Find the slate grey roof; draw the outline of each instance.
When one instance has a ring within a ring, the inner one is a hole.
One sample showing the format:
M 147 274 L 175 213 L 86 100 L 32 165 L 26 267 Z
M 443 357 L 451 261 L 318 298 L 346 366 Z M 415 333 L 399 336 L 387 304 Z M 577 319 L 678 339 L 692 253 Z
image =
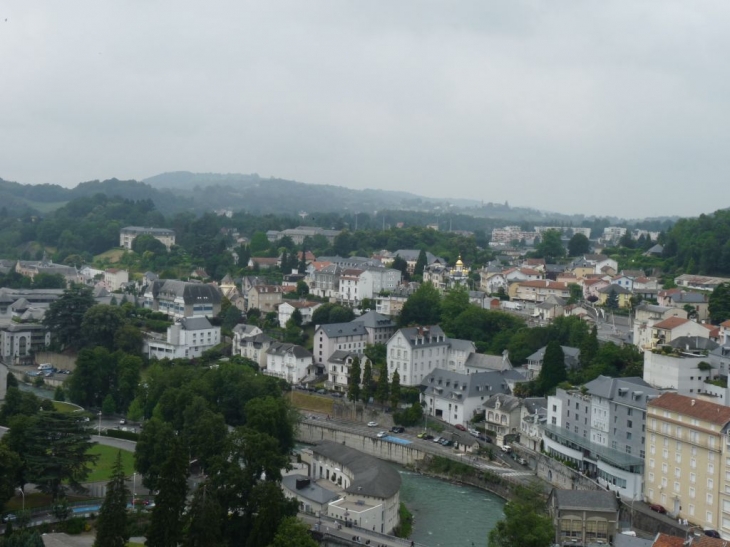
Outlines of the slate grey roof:
M 282 476 L 282 485 L 297 495 L 321 505 L 324 505 L 334 500 L 340 498 L 338 494 L 324 488 L 316 483 L 307 476 L 299 474 L 294 474 Z M 301 489 L 297 489 L 296 484 L 298 479 L 310 479 L 310 484 Z
M 212 285 L 202 283 L 186 282 L 178 280 L 166 280 L 155 280 L 152 284 L 151 292 L 156 299 L 161 296 L 171 298 L 181 296 L 186 304 L 191 304 L 195 302 L 208 302 L 216 304 L 221 302 L 221 294 L 218 288 Z
M 384 328 L 395 327 L 395 324 L 390 317 L 372 310 L 356 318 L 352 321 L 353 323 L 357 322 L 362 324 L 367 328 Z
M 567 360 L 567 358 L 579 359 L 581 349 L 567 346 L 560 346 Z M 543 361 L 545 352 L 547 346 L 544 346 L 531 355 L 526 359 L 529 361 Z
M 618 295 L 621 294 L 633 294 L 629 290 L 620 285 L 616 284 L 610 284 L 598 290 L 599 293 L 608 294 L 612 292 Z
M 497 403 L 499 403 L 499 410 L 510 412 L 522 406 L 523 402 L 521 399 L 508 394 L 500 393 L 491 396 L 482 406 L 486 408 L 497 409 Z
M 420 342 L 417 344 L 419 348 L 424 347 L 430 347 L 436 345 L 443 345 L 449 343 L 442 329 L 437 325 L 432 326 L 414 327 L 401 328 L 398 332 L 401 332 L 412 347 L 415 347 L 417 340 L 423 339 L 424 343 L 422 345 Z
M 30 306 L 30 304 L 28 300 L 23 297 L 22 297 L 18 299 L 10 306 L 12 310 L 16 311 L 27 310 Z
M 679 304 L 683 304 L 687 303 L 692 304 L 707 303 L 707 297 L 703 294 L 695 292 L 682 292 L 678 293 L 669 295 L 669 298 L 674 302 Z
M 0 304 L 9 304 L 13 303 L 16 299 L 12 297 L 4 290 L 0 291 Z
M 662 254 L 664 249 L 662 245 L 658 244 L 656 244 L 647 250 L 645 254 Z
M 475 351 L 475 346 L 472 341 L 452 338 L 447 339 L 451 348 L 456 351 L 473 352 Z
M 407 261 L 417 261 L 420 254 L 420 250 L 416 249 L 399 249 L 392 254 L 395 256 L 399 256 L 403 259 Z M 442 259 L 437 257 L 426 250 L 427 266 L 437 261 L 446 262 Z
M 322 330 L 329 339 L 345 336 L 349 336 L 368 335 L 364 325 L 358 322 L 350 322 L 348 323 L 337 323 L 320 325 L 317 330 Z
M 200 316 L 195 316 L 193 317 L 186 317 L 181 319 L 180 322 L 182 329 L 189 331 L 197 330 L 212 329 L 213 327 L 206 317 Z
M 121 233 L 134 233 L 156 235 L 174 235 L 175 233 L 173 230 L 161 228 L 145 227 L 133 226 L 129 226 L 121 229 Z
M 338 463 L 349 470 L 352 475 L 352 480 L 345 492 L 386 499 L 392 497 L 400 490 L 401 482 L 400 474 L 388 463 L 342 444 L 329 441 L 321 441 L 311 448 L 314 454 L 318 454 Z
M 594 511 L 603 511 L 618 512 L 618 502 L 615 493 L 606 491 L 584 490 L 568 490 L 554 489 L 553 493 L 557 507 L 562 510 L 569 509 L 582 509 Z
M 242 336 L 250 336 L 252 332 L 259 328 L 255 325 L 243 324 L 238 324 L 233 328 L 233 332 L 241 333 Z
M 266 353 L 273 355 L 285 355 L 290 353 L 294 355 L 295 358 L 299 359 L 312 357 L 312 353 L 305 349 L 304 347 L 289 343 L 272 343 Z
M 667 307 L 654 304 L 650 304 L 646 302 L 643 302 L 636 307 L 636 310 L 644 310 L 659 313 L 664 313 L 674 308 Z
M 436 368 L 421 381 L 421 386 L 425 387 L 424 394 L 444 398 L 448 398 L 463 402 L 466 398 L 488 396 L 498 393 L 510 393 L 507 379 L 525 379 L 513 370 L 503 371 L 489 371 L 466 374 Z
M 616 402 L 625 402 L 631 406 L 645 409 L 648 401 L 652 398 L 660 396 L 661 392 L 651 386 L 642 379 L 638 377 L 618 378 L 613 378 L 602 375 L 584 385 L 590 395 L 601 397 Z
M 249 336 L 241 340 L 241 345 L 245 346 L 249 346 L 253 345 L 254 348 L 259 348 L 265 344 L 270 344 L 276 340 L 263 333 L 260 333 L 253 336 Z
M 530 413 L 531 414 L 542 414 L 547 412 L 547 397 L 529 397 L 524 399 L 523 398 L 523 403 Z
M 328 363 L 335 364 L 345 364 L 347 359 L 350 357 L 357 357 L 362 361 L 363 358 L 368 359 L 361 354 L 344 350 L 335 350 L 332 354 L 328 359 Z
M 707 338 L 696 336 L 681 336 L 671 341 L 669 345 L 674 348 L 686 350 L 690 351 L 703 350 L 711 351 L 717 348 L 720 345 L 714 341 Z
M 645 539 L 624 534 L 618 533 L 613 536 L 613 547 L 652 547 L 654 543 L 654 538 L 650 539 Z
M 465 363 L 465 368 L 472 368 L 492 370 L 512 369 L 512 365 L 508 356 L 500 356 L 475 353 L 471 353 L 468 357 Z

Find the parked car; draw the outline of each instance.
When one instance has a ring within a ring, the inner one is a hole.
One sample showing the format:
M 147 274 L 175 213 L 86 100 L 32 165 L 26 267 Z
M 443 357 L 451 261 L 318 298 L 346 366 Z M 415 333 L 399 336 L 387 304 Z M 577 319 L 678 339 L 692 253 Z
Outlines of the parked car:
M 439 437 L 434 438 L 433 441 L 435 443 L 439 443 L 442 439 L 443 438 L 439 436 Z
M 120 422 L 119 420 L 120 425 L 126 425 L 127 422 L 126 419 L 120 419 Z
M 468 428 L 468 431 L 472 436 L 477 437 L 479 436 L 479 432 L 476 430 L 472 428 Z
M 16 521 L 17 519 L 16 515 L 12 513 L 7 513 L 9 514 L 4 515 L 2 520 L 6 523 Z
M 322 395 L 326 395 L 327 393 L 328 392 L 324 389 L 320 389 L 316 391 L 316 393 Z
M 332 396 L 336 398 L 342 398 L 343 396 L 344 395 L 340 392 L 339 392 L 332 393 Z
M 516 461 L 520 464 L 526 466 L 528 462 L 527 461 L 526 459 L 522 457 L 518 457 Z
M 658 504 L 652 504 L 649 506 L 650 510 L 657 512 L 661 514 L 666 514 L 667 512 L 665 508 L 662 505 Z
M 388 434 L 388 432 L 386 431 L 379 431 L 376 436 L 378 437 L 376 438 L 383 438 L 387 436 Z
M 378 425 L 378 423 L 374 421 L 369 421 L 367 425 L 369 427 L 377 427 Z
M 450 440 L 446 439 L 442 439 L 440 443 L 441 445 L 445 447 L 449 447 L 454 445 L 454 442 Z
M 456 424 L 454 427 L 460 431 L 466 431 L 466 427 L 464 425 L 460 424 Z
M 512 447 L 508 445 L 504 445 L 500 448 L 503 452 L 508 454 L 512 452 Z
M 391 432 L 398 434 L 403 433 L 405 430 L 405 428 L 401 426 L 394 426 L 391 428 Z
M 705 529 L 704 532 L 705 535 L 710 537 L 715 538 L 721 539 L 719 532 L 713 529 Z

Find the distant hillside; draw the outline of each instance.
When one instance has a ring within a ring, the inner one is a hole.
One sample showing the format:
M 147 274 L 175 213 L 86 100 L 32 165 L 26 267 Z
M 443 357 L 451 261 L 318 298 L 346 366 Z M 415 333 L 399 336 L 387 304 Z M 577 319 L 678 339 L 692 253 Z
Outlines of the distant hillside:
M 334 185 L 312 184 L 276 178 L 263 178 L 258 175 L 173 172 L 154 176 L 143 180 L 155 188 L 168 189 L 181 196 L 191 197 L 197 205 L 204 205 L 205 209 L 226 208 L 257 213 L 295 214 L 300 211 L 315 212 L 371 212 L 385 209 L 416 210 L 432 209 L 440 205 L 474 206 L 480 203 L 473 200 L 450 200 L 424 197 L 407 192 L 368 189 L 356 190 Z

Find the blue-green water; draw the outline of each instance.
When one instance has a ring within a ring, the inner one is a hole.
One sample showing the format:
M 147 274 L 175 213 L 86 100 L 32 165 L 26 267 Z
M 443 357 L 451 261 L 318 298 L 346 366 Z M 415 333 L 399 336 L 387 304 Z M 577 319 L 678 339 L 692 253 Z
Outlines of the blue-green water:
M 416 542 L 432 547 L 482 547 L 486 545 L 489 532 L 503 516 L 504 500 L 488 492 L 472 487 L 464 486 L 421 475 L 399 468 L 402 479 L 400 498 L 413 514 L 415 519 L 412 537 Z

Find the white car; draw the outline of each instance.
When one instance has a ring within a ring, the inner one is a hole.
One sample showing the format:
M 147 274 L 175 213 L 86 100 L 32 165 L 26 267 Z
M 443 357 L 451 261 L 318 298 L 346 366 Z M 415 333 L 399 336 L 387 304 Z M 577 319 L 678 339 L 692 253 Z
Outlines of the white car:
M 369 427 L 377 427 L 378 425 L 378 423 L 374 421 L 369 421 L 367 425 Z
M 376 434 L 377 438 L 383 438 L 387 436 L 389 434 L 385 431 L 381 431 Z

